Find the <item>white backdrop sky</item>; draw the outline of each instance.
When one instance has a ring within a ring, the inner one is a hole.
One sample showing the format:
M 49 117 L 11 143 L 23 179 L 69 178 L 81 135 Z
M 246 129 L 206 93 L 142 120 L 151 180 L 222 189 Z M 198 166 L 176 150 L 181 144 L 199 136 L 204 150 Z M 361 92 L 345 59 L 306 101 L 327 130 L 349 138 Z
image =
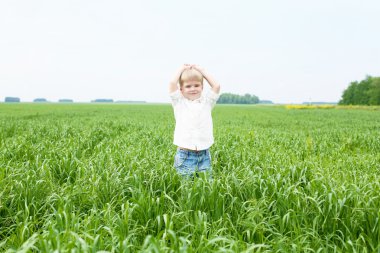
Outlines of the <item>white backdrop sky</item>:
M 96 98 L 111 98 L 115 100 L 144 100 L 150 102 L 168 102 L 168 84 L 178 67 L 184 63 L 201 64 L 221 85 L 223 92 L 256 94 L 261 100 L 271 100 L 277 103 L 298 103 L 309 101 L 338 101 L 343 91 L 351 81 L 364 79 L 367 75 L 380 76 L 380 0 L 321 0 L 317 1 L 297 0 L 278 1 L 272 0 L 194 0 L 190 1 L 172 0 L 157 1 L 153 0 L 130 1 L 116 0 L 64 0 L 0 0 L 0 99 L 9 96 L 20 97 L 21 101 L 31 101 L 35 98 L 45 98 L 52 102 L 62 98 L 69 98 L 79 102 L 87 102 Z

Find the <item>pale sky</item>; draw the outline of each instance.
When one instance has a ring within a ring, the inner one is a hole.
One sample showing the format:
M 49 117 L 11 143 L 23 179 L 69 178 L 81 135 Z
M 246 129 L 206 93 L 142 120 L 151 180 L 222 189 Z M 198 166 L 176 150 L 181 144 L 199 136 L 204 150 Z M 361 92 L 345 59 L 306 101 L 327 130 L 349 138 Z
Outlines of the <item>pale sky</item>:
M 0 0 L 0 101 L 7 96 L 18 97 L 25 102 L 42 97 L 54 102 L 61 98 L 70 98 L 77 102 L 88 102 L 97 98 L 108 98 L 116 100 L 143 100 L 149 102 L 169 102 L 168 84 L 178 67 L 185 63 L 198 64 L 205 68 L 220 84 L 223 92 L 242 94 L 248 93 L 256 95 L 262 100 L 271 100 L 276 103 L 297 103 L 313 101 L 339 102 L 343 91 L 352 81 L 365 79 L 366 75 L 380 76 L 380 0 L 321 0 L 317 1 L 299 0 L 229 0 L 194 0 L 190 1 L 170 0 L 144 0 L 140 1 L 112 0 L 45 0 Z

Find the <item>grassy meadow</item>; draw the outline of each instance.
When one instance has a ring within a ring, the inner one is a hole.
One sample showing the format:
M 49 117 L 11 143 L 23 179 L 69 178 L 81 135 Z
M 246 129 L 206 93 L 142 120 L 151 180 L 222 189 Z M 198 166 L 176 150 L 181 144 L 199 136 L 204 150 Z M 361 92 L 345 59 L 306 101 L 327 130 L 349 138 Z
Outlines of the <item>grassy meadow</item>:
M 174 119 L 171 105 L 158 104 L 8 104 L 0 103 L 0 252 L 252 252 L 380 252 L 380 110 L 334 108 L 306 110 L 288 109 L 283 106 L 245 106 L 217 105 L 213 112 L 215 143 L 211 149 L 213 164 L 213 181 L 203 177 L 193 180 L 182 180 L 172 167 L 175 151 L 173 144 Z

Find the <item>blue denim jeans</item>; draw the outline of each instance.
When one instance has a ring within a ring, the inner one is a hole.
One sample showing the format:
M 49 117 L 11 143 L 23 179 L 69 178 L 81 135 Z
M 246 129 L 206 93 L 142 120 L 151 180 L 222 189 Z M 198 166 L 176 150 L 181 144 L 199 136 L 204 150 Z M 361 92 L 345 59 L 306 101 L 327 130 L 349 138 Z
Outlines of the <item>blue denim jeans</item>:
M 183 149 L 178 148 L 175 156 L 174 165 L 179 175 L 183 177 L 189 177 L 191 178 L 199 176 L 199 173 L 208 173 L 211 179 L 212 175 L 211 158 L 210 154 L 209 149 L 198 151 L 183 150 Z

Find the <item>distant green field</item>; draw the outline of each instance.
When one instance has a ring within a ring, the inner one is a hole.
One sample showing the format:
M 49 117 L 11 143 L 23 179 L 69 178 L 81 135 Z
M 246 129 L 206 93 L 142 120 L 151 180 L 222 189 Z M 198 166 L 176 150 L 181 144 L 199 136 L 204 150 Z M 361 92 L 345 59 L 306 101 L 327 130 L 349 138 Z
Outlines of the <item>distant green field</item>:
M 172 143 L 174 123 L 171 105 L 75 104 L 2 104 L 0 110 L 0 252 L 95 252 L 99 251 L 120 252 L 214 252 L 380 252 L 380 110 L 334 109 L 292 110 L 279 106 L 243 106 L 217 105 L 213 112 L 215 143 L 212 150 L 214 180 L 198 178 L 193 181 L 181 180 L 172 167 L 175 149 Z

